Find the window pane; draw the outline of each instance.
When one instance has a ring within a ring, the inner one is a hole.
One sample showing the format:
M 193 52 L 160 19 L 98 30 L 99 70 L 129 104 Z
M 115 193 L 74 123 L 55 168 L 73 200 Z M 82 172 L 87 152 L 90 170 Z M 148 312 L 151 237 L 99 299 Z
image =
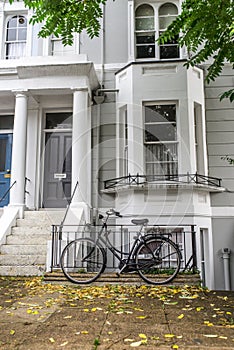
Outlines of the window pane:
M 153 145 L 145 145 L 146 169 L 146 175 L 173 175 L 178 173 L 177 154 L 177 144 L 157 144 Z
M 143 46 L 137 46 L 137 58 L 154 58 L 155 56 L 155 45 L 147 45 Z
M 15 59 L 26 56 L 25 55 L 25 51 L 26 45 L 24 42 L 20 43 L 16 43 L 11 43 L 6 45 L 6 58 L 11 59 Z
M 174 104 L 170 104 L 172 105 L 159 105 L 145 106 L 145 119 L 146 123 L 149 122 L 165 122 L 167 121 L 172 122 L 176 122 L 176 105 Z
M 167 17 L 159 17 L 159 26 L 160 30 L 166 29 L 176 18 L 176 16 L 169 16 Z
M 69 111 L 68 113 L 50 113 L 46 114 L 46 129 L 52 129 L 57 128 L 61 129 L 72 128 L 72 115 Z
M 176 126 L 172 124 L 150 124 L 145 126 L 145 142 L 149 142 L 168 141 L 175 141 L 176 139 Z
M 173 4 L 168 4 L 170 3 L 166 4 L 165 4 L 160 7 L 159 11 L 159 15 L 162 16 L 171 15 L 175 14 L 176 15 L 178 14 L 178 10 L 176 6 Z
M 178 45 L 163 45 L 165 46 L 160 46 L 160 58 L 163 59 L 167 59 L 178 58 L 179 56 L 179 49 Z
M 7 28 L 16 28 L 17 26 L 17 16 L 15 16 L 11 18 L 8 22 Z
M 146 152 L 146 161 L 149 162 L 157 162 L 155 161 L 162 162 L 177 162 L 177 144 L 165 144 L 159 143 L 161 144 L 149 144 L 145 146 Z
M 149 5 L 145 4 L 146 5 L 142 5 L 137 8 L 136 13 L 136 17 L 139 17 L 154 16 L 154 12 L 153 8 Z
M 19 30 L 18 33 L 18 40 L 26 40 L 27 36 L 27 28 L 23 28 Z
M 136 30 L 153 30 L 154 28 L 154 18 L 152 17 L 153 18 L 149 17 L 151 18 L 136 18 Z
M 6 155 L 6 150 L 7 140 L 5 139 L 0 139 L 0 151 L 1 149 L 0 156 L 0 170 L 1 172 L 7 170 L 5 169 Z
M 155 43 L 155 37 L 154 33 L 148 33 L 150 34 L 143 33 L 141 34 L 137 34 L 136 39 L 136 43 L 138 44 L 151 43 Z
M 7 41 L 15 41 L 16 39 L 16 29 L 8 29 L 7 34 Z
M 13 114 L 12 116 L 0 116 L 0 129 L 2 130 L 7 129 L 12 130 L 13 128 L 14 118 Z

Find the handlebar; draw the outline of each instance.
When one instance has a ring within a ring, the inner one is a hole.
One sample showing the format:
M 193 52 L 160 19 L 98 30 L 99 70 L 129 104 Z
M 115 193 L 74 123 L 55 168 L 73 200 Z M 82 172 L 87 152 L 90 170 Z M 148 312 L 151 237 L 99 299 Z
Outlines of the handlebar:
M 121 217 L 123 216 L 119 213 L 121 212 L 116 211 L 113 209 L 108 209 L 110 210 L 106 211 L 106 214 L 109 216 L 114 215 L 120 217 Z

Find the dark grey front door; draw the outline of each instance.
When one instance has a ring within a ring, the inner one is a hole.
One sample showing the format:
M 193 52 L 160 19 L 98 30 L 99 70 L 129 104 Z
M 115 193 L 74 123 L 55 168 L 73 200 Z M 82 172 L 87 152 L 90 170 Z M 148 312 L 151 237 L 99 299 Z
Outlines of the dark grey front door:
M 45 149 L 45 157 L 44 176 L 43 199 L 43 207 L 54 208 L 62 208 L 66 206 L 70 200 L 71 196 L 71 177 L 72 155 L 72 134 L 69 132 L 46 132 Z

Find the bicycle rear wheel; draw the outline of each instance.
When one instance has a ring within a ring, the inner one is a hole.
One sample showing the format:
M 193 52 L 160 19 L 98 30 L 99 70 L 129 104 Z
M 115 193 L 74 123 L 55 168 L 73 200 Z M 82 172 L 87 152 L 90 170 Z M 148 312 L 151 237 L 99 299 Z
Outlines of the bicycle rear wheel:
M 148 241 L 141 243 L 137 249 L 135 257 L 136 261 L 137 270 L 142 279 L 151 284 L 159 285 L 167 283 L 173 280 L 178 273 L 180 269 L 181 259 L 181 254 L 176 244 L 170 240 L 164 237 L 153 237 L 146 240 Z
M 87 238 L 80 238 L 69 243 L 64 249 L 61 256 L 60 263 L 63 272 L 67 279 L 72 282 L 78 284 L 87 284 L 92 282 L 96 280 L 104 270 L 106 265 L 106 254 L 104 248 L 91 239 Z

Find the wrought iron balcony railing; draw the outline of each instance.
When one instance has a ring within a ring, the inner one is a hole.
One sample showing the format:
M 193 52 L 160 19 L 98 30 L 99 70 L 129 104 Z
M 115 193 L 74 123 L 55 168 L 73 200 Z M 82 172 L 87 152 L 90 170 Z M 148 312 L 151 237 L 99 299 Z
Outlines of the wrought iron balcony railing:
M 198 173 L 192 174 L 189 173 L 185 174 L 181 174 L 147 175 L 139 175 L 141 174 L 133 175 L 129 174 L 129 175 L 104 181 L 104 189 L 111 189 L 127 185 L 141 185 L 151 183 L 159 183 L 184 184 L 195 184 L 199 185 L 210 186 L 218 188 L 221 188 L 221 179 L 219 178 L 197 174 Z

